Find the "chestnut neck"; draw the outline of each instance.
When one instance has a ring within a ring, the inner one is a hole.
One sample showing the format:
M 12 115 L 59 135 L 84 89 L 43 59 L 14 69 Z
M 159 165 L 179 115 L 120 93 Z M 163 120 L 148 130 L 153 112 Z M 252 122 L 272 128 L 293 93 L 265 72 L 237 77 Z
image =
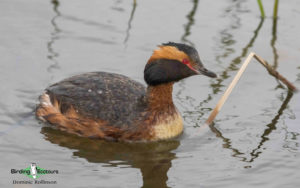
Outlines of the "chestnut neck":
M 173 85 L 175 83 L 171 82 L 169 83 L 161 84 L 153 86 L 149 85 L 147 89 L 147 98 L 148 104 L 151 110 L 164 111 L 168 111 L 175 108 L 172 97 Z

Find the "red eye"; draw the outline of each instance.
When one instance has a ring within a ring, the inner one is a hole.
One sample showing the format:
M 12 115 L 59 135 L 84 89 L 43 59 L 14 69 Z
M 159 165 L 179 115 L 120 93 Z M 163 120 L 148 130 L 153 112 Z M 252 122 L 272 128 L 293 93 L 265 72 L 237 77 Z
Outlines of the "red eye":
M 185 59 L 183 59 L 182 62 L 184 64 L 189 64 L 189 60 Z

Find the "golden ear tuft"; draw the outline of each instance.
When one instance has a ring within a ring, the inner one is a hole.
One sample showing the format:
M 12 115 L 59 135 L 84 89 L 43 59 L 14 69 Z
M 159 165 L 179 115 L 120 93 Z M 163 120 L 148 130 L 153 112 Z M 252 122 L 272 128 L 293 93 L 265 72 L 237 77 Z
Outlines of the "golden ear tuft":
M 164 59 L 177 60 L 181 62 L 182 62 L 183 59 L 189 59 L 188 55 L 182 51 L 178 50 L 176 47 L 172 46 L 159 46 L 159 48 L 155 50 L 154 50 L 152 55 L 148 61 L 148 63 L 150 63 L 155 60 L 160 59 Z

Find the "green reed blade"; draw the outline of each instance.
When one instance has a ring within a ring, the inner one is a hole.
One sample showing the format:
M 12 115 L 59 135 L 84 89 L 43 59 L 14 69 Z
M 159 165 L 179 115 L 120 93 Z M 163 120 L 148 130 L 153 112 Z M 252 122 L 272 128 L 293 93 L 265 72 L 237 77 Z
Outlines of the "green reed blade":
M 260 10 L 262 19 L 263 18 L 265 18 L 265 15 L 263 5 L 261 1 L 262 0 L 257 0 Z

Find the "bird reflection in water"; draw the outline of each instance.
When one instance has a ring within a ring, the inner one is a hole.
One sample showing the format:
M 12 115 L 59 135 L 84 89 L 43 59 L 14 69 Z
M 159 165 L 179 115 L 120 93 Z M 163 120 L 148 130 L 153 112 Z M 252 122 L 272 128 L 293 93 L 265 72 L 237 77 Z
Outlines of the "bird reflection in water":
M 74 156 L 86 159 L 88 162 L 95 163 L 105 163 L 107 167 L 122 165 L 128 165 L 132 168 L 140 169 L 143 179 L 143 187 L 158 187 L 162 188 L 167 187 L 167 182 L 168 178 L 167 174 L 172 165 L 171 161 L 177 157 L 173 151 L 173 150 L 177 149 L 180 144 L 179 140 L 172 140 L 156 142 L 143 142 L 137 143 L 115 142 L 111 142 L 100 140 L 84 138 L 73 135 L 48 127 L 42 127 L 41 133 L 45 135 L 45 139 L 59 146 L 77 150 L 73 154 Z M 118 163 L 114 162 L 116 161 L 121 161 Z

